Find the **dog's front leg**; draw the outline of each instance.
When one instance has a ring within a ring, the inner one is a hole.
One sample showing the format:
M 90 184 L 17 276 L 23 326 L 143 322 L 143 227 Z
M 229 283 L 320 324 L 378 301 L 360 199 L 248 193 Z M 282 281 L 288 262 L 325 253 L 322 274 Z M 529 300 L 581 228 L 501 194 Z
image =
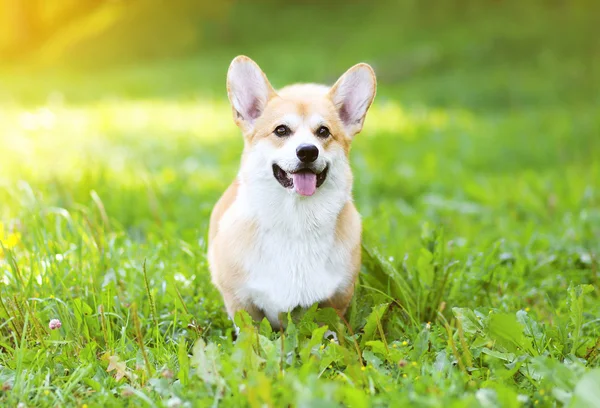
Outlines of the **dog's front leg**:
M 344 316 L 351 301 L 354 291 L 354 284 L 350 284 L 347 288 L 340 290 L 328 299 L 318 304 L 321 308 L 330 307 L 336 310 L 340 316 L 340 318 Z
M 254 305 L 250 303 L 245 303 L 241 301 L 237 298 L 233 292 L 227 291 L 223 291 L 222 293 L 227 312 L 231 320 L 234 321 L 235 315 L 238 311 L 243 310 L 247 312 L 251 316 L 254 321 L 260 322 L 265 316 L 263 312 L 259 308 Z

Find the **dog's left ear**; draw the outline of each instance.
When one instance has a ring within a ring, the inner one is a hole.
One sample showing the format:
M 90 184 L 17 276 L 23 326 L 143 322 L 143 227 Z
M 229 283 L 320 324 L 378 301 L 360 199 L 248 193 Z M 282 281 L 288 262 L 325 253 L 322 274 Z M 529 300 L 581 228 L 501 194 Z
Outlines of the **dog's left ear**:
M 374 71 L 368 64 L 360 63 L 351 68 L 343 74 L 329 91 L 329 95 L 337 110 L 340 118 L 344 125 L 347 134 L 351 137 L 361 131 L 367 111 L 371 104 L 375 96 L 376 90 L 376 79 Z
M 255 62 L 246 56 L 238 56 L 232 62 L 229 68 L 227 76 L 227 87 L 228 95 L 233 111 L 235 121 L 245 134 L 253 130 L 255 120 L 261 116 L 269 100 L 276 95 L 266 76 Z

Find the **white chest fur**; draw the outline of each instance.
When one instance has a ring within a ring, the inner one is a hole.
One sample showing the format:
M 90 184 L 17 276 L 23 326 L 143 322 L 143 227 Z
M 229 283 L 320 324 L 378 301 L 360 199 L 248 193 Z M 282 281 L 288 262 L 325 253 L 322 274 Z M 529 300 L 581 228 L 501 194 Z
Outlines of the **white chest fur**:
M 241 288 L 240 295 L 249 300 L 262 309 L 270 320 L 276 319 L 279 312 L 287 312 L 297 306 L 308 307 L 314 303 L 329 298 L 345 280 L 349 256 L 341 257 L 335 242 L 334 231 L 328 231 L 302 240 L 290 239 L 290 235 L 280 232 L 271 232 L 261 231 L 259 235 L 259 240 L 256 246 L 249 251 L 244 263 L 248 274 L 246 284 Z
M 245 250 L 241 263 L 246 274 L 246 281 L 238 288 L 237 296 L 247 302 L 251 302 L 263 311 L 270 321 L 276 322 L 279 313 L 289 311 L 298 306 L 306 307 L 330 297 L 351 279 L 349 272 L 351 255 L 345 245 L 336 238 L 336 228 L 339 214 L 349 197 L 346 193 L 337 191 L 323 191 L 313 197 L 301 198 L 287 191 L 275 195 L 276 201 L 265 202 L 264 197 L 273 197 L 274 191 L 263 191 L 267 195 L 250 193 L 242 186 L 236 201 L 234 210 L 241 217 L 251 217 L 257 228 L 254 244 Z

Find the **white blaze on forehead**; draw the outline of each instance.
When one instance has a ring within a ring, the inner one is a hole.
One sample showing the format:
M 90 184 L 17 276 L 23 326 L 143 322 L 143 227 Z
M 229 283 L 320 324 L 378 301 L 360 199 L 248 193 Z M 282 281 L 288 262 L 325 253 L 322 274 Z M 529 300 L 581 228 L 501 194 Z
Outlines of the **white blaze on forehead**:
M 307 144 L 311 144 L 315 145 L 319 147 L 321 144 L 317 137 L 314 134 L 313 128 L 309 125 L 308 121 L 305 120 L 299 128 L 297 128 L 292 138 L 291 139 L 293 144 L 297 145 L 306 143 Z
M 293 133 L 292 136 L 287 139 L 285 145 L 290 147 L 290 152 L 295 158 L 295 146 L 304 143 L 319 145 L 317 138 L 314 135 L 315 123 L 318 128 L 319 121 L 323 121 L 321 115 L 313 115 L 309 118 L 297 114 L 289 113 L 282 116 L 277 123 L 277 126 L 281 125 L 285 125 L 289 127 Z

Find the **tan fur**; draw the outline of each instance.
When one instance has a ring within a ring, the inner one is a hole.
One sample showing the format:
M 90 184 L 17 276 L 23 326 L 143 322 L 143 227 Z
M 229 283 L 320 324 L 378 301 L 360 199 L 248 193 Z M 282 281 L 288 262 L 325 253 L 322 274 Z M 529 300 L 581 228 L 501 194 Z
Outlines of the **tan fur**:
M 351 267 L 349 271 L 351 274 L 351 284 L 343 288 L 322 304 L 324 306 L 333 307 L 344 315 L 353 295 L 361 266 L 361 238 L 362 232 L 360 216 L 353 203 L 348 202 L 339 215 L 336 227 L 336 239 L 351 248 L 352 256 Z
M 218 232 L 218 225 L 220 220 L 223 215 L 235 200 L 239 184 L 238 180 L 234 180 L 220 198 L 213 209 L 210 220 L 209 229 L 209 240 L 212 241 L 216 236 Z
M 227 243 L 235 241 L 237 245 L 232 248 L 242 251 L 253 243 L 255 226 L 248 222 L 242 228 L 219 231 L 219 224 L 222 218 L 234 202 L 239 188 L 239 183 L 236 179 L 228 188 L 216 204 L 211 215 L 209 230 L 209 244 L 212 250 L 211 257 L 220 261 L 211 263 L 213 282 L 222 293 L 228 313 L 233 316 L 239 309 L 246 309 L 255 319 L 262 318 L 259 311 L 251 305 L 241 303 L 235 294 L 235 286 L 246 279 L 244 271 L 235 261 L 236 253 L 227 252 L 233 247 Z M 242 234 L 235 233 L 242 230 Z

